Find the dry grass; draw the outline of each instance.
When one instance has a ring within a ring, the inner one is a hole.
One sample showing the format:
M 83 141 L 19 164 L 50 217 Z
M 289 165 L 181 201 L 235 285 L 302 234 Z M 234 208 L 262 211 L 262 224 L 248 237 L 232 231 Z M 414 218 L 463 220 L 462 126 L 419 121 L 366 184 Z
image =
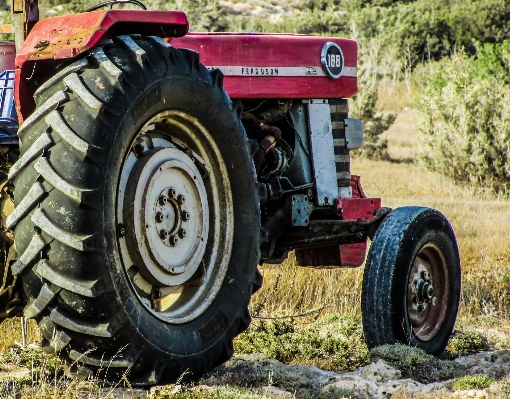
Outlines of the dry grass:
M 5 352 L 13 347 L 19 347 L 22 341 L 21 318 L 5 319 L 0 325 L 0 353 Z M 31 320 L 27 324 L 27 343 L 41 342 L 42 336 L 35 321 Z

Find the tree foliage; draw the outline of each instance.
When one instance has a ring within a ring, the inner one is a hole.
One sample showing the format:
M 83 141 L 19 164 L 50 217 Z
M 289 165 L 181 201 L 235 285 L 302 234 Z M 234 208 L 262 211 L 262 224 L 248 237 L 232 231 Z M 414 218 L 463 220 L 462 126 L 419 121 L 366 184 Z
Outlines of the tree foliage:
M 492 187 L 496 192 L 509 192 L 510 182 L 510 39 L 500 44 L 478 44 L 477 57 L 471 57 L 462 51 L 441 62 L 437 71 L 428 78 L 420 99 L 421 127 L 427 150 L 423 160 L 428 167 L 456 180 Z

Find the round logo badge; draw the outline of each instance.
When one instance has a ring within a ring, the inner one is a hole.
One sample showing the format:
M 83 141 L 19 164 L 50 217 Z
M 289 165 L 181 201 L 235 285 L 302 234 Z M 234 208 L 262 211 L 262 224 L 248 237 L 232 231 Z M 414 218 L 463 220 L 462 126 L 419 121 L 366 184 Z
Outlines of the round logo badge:
M 342 73 L 344 66 L 344 59 L 342 51 L 339 46 L 335 43 L 331 42 L 326 42 L 323 47 L 321 54 L 321 60 L 322 66 L 326 73 L 329 77 L 335 79 L 340 77 Z

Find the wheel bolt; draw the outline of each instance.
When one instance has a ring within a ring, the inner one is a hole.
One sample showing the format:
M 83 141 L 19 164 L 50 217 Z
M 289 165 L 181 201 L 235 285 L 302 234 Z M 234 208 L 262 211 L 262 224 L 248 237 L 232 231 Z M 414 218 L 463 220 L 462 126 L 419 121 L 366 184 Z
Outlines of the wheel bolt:
M 183 214 L 183 219 L 184 221 L 188 221 L 190 218 L 190 213 L 186 211 L 184 211 Z
M 170 233 L 166 230 L 165 231 L 164 229 L 160 231 L 160 235 L 161 239 L 165 240 L 166 239 L 167 239 Z
M 177 236 L 174 236 L 170 237 L 170 244 L 173 246 L 177 245 L 179 241 L 179 238 Z
M 163 195 L 162 194 L 159 198 L 159 201 L 160 205 L 163 205 L 167 204 L 168 200 L 168 197 L 167 197 Z
M 180 232 L 180 234 L 181 238 L 187 237 L 186 236 L 187 233 L 185 229 L 181 229 Z
M 173 188 L 169 188 L 168 190 L 168 194 L 170 198 L 175 198 L 176 196 L 176 190 Z
M 157 212 L 155 219 L 157 223 L 159 223 L 163 222 L 164 218 L 164 216 L 161 212 Z
M 430 276 L 428 272 L 427 271 L 423 271 L 422 274 L 423 279 L 428 281 L 429 279 L 430 281 Z
M 178 198 L 178 200 L 180 204 L 184 204 L 186 201 L 186 199 L 184 195 L 179 195 Z
M 424 305 L 420 303 L 418 306 L 418 311 L 423 311 L 424 309 Z

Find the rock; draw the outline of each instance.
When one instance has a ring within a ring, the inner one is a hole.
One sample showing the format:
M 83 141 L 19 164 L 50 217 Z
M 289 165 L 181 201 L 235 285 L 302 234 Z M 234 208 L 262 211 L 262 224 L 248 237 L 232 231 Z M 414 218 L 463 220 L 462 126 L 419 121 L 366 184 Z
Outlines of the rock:
M 390 380 L 401 379 L 402 375 L 400 371 L 390 366 L 383 361 L 379 359 L 376 363 L 372 363 L 367 366 L 360 368 L 351 374 L 357 375 L 365 379 L 377 382 L 382 382 Z
M 485 391 L 481 390 L 476 390 L 472 389 L 474 390 L 466 390 L 454 392 L 450 397 L 452 399 L 488 399 L 489 397 L 487 393 Z
M 362 399 L 376 399 L 394 397 L 438 398 L 479 399 L 488 397 L 486 391 L 474 390 L 453 392 L 446 387 L 453 380 L 431 383 L 421 382 L 408 378 L 404 378 L 400 370 L 380 359 L 375 362 L 351 372 L 342 373 L 322 370 L 314 366 L 298 365 L 287 365 L 261 354 L 237 355 L 223 366 L 218 368 L 209 379 L 202 380 L 202 384 L 210 386 L 228 385 L 248 388 L 267 398 L 292 398 L 296 396 L 355 397 Z M 499 378 L 510 373 L 510 351 L 502 350 L 501 351 L 485 352 L 459 357 L 455 361 L 463 375 L 486 374 Z
M 467 374 L 486 374 L 495 378 L 500 378 L 509 374 L 510 372 L 510 350 L 499 350 L 501 351 L 482 352 L 460 357 L 454 360 L 455 362 L 466 367 L 467 371 Z
M 295 396 L 293 394 L 282 389 L 278 388 L 274 386 L 266 386 L 261 388 L 261 394 L 262 394 L 264 398 L 285 399 L 291 399 Z

